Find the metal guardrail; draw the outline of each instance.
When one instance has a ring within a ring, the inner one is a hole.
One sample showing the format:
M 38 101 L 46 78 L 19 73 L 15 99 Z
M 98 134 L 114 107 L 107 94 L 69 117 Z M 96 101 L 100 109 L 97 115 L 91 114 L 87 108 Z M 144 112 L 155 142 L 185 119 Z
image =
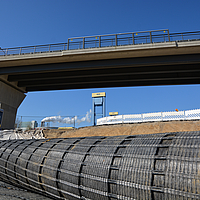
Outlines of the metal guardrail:
M 177 111 L 167 112 L 160 112 L 150 113 L 138 114 L 124 115 L 110 116 L 98 119 L 97 120 L 97 125 L 112 124 L 127 123 L 131 123 L 150 122 L 163 121 L 182 120 L 199 120 L 200 118 L 200 109 L 196 109 L 196 110 Z
M 83 49 L 93 48 L 110 47 L 116 46 L 133 45 L 142 44 L 155 43 L 175 41 L 183 41 L 200 40 L 200 31 L 191 32 L 175 33 L 170 34 L 168 28 L 163 30 L 144 31 L 138 32 L 124 33 L 104 35 L 90 36 L 83 37 L 69 38 L 66 43 L 62 43 L 43 45 L 30 46 L 10 48 L 0 48 L 0 56 L 18 55 L 29 54 L 52 52 L 68 50 Z

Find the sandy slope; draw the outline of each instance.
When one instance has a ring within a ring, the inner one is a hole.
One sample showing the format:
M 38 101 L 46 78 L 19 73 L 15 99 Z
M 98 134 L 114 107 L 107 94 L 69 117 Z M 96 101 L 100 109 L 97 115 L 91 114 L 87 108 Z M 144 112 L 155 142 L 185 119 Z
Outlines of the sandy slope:
M 161 133 L 170 132 L 191 131 L 199 131 L 200 129 L 200 122 L 199 120 L 197 121 L 178 121 L 158 122 L 130 124 L 107 125 L 101 126 L 94 126 L 81 128 L 77 129 L 67 130 L 44 130 L 44 134 L 45 138 L 56 138 L 77 137 L 98 136 L 105 136 L 126 135 L 146 134 Z

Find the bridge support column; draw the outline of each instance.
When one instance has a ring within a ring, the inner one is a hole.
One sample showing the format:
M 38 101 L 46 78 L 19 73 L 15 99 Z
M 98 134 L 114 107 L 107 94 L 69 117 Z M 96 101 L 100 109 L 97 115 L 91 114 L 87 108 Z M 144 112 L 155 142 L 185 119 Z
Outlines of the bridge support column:
M 2 109 L 4 110 L 2 122 L 2 129 L 13 129 L 14 127 L 17 110 L 19 106 L 22 102 L 26 96 L 24 93 L 5 83 L 1 81 L 0 82 L 0 109 Z

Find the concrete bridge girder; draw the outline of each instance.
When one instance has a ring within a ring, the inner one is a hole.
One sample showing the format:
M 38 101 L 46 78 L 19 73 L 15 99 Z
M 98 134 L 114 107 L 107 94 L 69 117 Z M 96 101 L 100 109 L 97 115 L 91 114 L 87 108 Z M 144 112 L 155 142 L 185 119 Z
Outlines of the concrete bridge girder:
M 83 49 L 55 52 L 2 56 L 0 56 L 0 101 L 3 109 L 5 110 L 3 122 L 3 127 L 8 128 L 13 128 L 15 115 L 18 107 L 25 97 L 25 92 L 34 91 L 54 90 L 73 89 L 108 87 L 121 87 L 136 86 L 159 85 L 200 84 L 200 41 L 187 41 L 185 42 L 171 42 L 136 45 Z M 7 121 L 8 115 L 10 118 L 10 125 Z
M 200 52 L 200 41 L 190 41 L 186 42 L 172 42 L 158 43 L 146 44 L 134 45 L 111 47 L 94 48 L 88 49 L 67 50 L 56 52 L 52 52 L 29 54 L 16 55 L 2 56 L 0 58 L 0 64 L 1 62 L 0 68 L 3 67 L 21 66 L 32 65 L 49 64 L 53 63 L 74 62 L 96 60 L 116 59 L 123 58 L 146 57 L 159 56 L 174 55 L 191 54 L 195 54 Z

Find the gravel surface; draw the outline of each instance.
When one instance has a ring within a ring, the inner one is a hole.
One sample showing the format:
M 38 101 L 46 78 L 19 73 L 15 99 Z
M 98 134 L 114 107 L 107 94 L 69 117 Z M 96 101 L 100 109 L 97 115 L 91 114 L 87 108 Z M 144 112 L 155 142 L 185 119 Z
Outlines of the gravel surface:
M 0 181 L 0 200 L 21 200 L 19 199 L 26 200 L 52 200 L 52 199 L 39 194 L 38 194 L 25 190 Z

